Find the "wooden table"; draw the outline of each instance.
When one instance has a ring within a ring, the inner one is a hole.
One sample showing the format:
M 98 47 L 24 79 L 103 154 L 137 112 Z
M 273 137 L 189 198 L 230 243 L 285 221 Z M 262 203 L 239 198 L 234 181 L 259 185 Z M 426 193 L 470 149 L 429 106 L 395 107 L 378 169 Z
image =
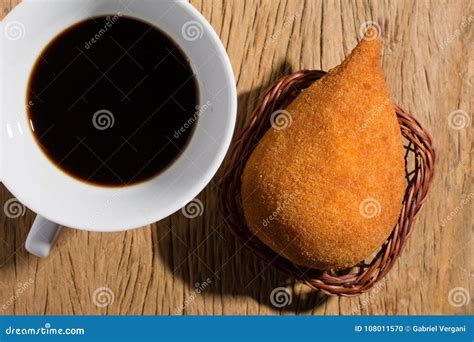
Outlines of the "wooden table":
M 180 212 L 153 225 L 124 233 L 93 233 L 69 229 L 63 233 L 49 258 L 39 259 L 28 254 L 23 245 L 35 214 L 29 210 L 17 218 L 11 218 L 0 211 L 0 309 L 3 314 L 134 314 L 140 315 L 199 314 L 277 315 L 282 314 L 473 314 L 473 307 L 467 299 L 473 288 L 472 212 L 474 196 L 472 189 L 471 127 L 453 127 L 449 120 L 451 112 L 472 120 L 474 6 L 470 0 L 444 1 L 316 1 L 284 0 L 240 1 L 203 0 L 191 2 L 212 24 L 228 51 L 236 77 L 239 99 L 237 132 L 241 129 L 264 89 L 282 75 L 302 68 L 329 69 L 340 63 L 356 44 L 360 25 L 369 20 L 378 21 L 384 31 L 383 69 L 394 100 L 410 111 L 434 136 L 439 157 L 435 183 L 405 251 L 385 281 L 369 293 L 356 298 L 327 298 L 308 290 L 262 262 L 238 243 L 226 229 L 217 211 L 217 176 L 198 197 L 204 205 L 202 216 L 189 220 Z M 292 303 L 280 309 L 270 303 L 272 289 L 286 285 L 292 295 Z M 19 0 L 1 0 L 0 11 L 2 18 L 17 4 Z M 13 196 L 2 186 L 0 190 L 1 204 L 6 203 Z M 196 292 L 197 282 L 206 289 Z

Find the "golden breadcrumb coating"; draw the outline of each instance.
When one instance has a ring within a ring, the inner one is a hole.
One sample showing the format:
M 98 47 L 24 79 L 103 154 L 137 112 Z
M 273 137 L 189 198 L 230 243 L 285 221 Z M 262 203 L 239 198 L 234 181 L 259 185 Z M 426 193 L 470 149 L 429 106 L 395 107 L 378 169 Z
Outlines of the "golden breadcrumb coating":
M 380 65 L 381 49 L 379 39 L 361 41 L 346 60 L 304 91 L 286 108 L 292 120 L 290 127 L 279 130 L 272 128 L 267 132 L 250 157 L 243 172 L 241 189 L 245 217 L 251 232 L 276 252 L 297 264 L 323 270 L 351 267 L 366 258 L 382 245 L 394 228 L 400 213 L 405 186 L 404 173 L 404 153 L 401 133 Z

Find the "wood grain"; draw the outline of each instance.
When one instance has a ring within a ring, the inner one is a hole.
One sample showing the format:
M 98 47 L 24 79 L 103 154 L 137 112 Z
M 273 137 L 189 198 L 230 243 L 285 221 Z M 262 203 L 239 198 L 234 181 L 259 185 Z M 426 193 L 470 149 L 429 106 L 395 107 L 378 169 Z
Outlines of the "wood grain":
M 239 99 L 237 132 L 244 124 L 248 115 L 266 87 L 283 74 L 305 68 L 326 70 L 340 63 L 356 44 L 360 25 L 369 20 L 378 21 L 384 32 L 383 68 L 394 100 L 410 111 L 433 134 L 439 157 L 435 182 L 406 250 L 385 281 L 369 293 L 357 298 L 326 298 L 305 288 L 260 261 L 238 243 L 225 228 L 216 208 L 219 173 L 198 197 L 205 204 L 202 216 L 189 220 L 179 212 L 153 225 L 123 233 L 93 233 L 69 229 L 62 235 L 49 258 L 41 260 L 25 253 L 24 241 L 35 214 L 29 210 L 22 216 L 12 219 L 0 211 L 0 310 L 2 314 L 143 314 L 147 315 L 192 314 L 234 314 L 245 315 L 314 314 L 318 315 L 341 314 L 473 314 L 471 302 L 459 307 L 449 304 L 449 292 L 458 286 L 473 294 L 472 187 L 472 126 L 461 129 L 450 128 L 448 117 L 454 110 L 463 110 L 472 120 L 473 60 L 473 50 L 474 4 L 470 0 L 446 1 L 436 0 L 414 1 L 319 1 L 285 0 L 237 1 L 205 0 L 191 2 L 212 24 L 228 51 L 236 77 Z M 281 309 L 270 304 L 270 291 L 279 286 L 287 286 L 293 295 L 291 304 Z M 110 288 L 114 301 L 103 308 L 93 302 L 94 291 L 103 287 Z M 20 1 L 1 0 L 0 15 L 4 16 Z M 2 186 L 0 190 L 1 204 L 5 203 L 13 196 Z M 210 278 L 202 293 L 195 290 L 195 284 Z

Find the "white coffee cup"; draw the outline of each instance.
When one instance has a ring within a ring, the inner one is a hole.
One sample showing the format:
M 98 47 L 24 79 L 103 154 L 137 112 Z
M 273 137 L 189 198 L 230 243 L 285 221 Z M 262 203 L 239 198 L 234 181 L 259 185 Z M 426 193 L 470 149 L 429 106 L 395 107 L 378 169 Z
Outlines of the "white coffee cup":
M 167 216 L 178 210 L 194 199 L 209 182 L 222 162 L 231 140 L 236 118 L 236 93 L 234 76 L 227 54 L 214 30 L 200 13 L 186 1 L 170 0 L 24 0 L 1 22 L 0 103 L 1 181 L 20 202 L 38 214 L 26 242 L 26 249 L 37 256 L 47 256 L 54 240 L 59 231 L 59 225 L 92 231 L 109 232 L 126 230 L 150 224 Z M 54 37 L 75 23 L 100 15 L 135 17 L 154 25 L 169 35 L 182 49 L 193 65 L 199 88 L 201 109 L 197 125 L 190 142 L 180 157 L 161 174 L 143 183 L 120 188 L 110 188 L 91 185 L 69 176 L 52 163 L 40 149 L 33 136 L 27 114 L 28 106 L 26 102 L 28 81 L 33 65 L 43 49 Z

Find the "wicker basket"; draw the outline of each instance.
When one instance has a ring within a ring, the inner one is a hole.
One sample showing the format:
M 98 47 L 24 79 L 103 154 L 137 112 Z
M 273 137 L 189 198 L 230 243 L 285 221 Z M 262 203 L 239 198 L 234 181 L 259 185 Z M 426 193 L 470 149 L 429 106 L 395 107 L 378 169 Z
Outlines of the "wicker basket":
M 249 249 L 266 262 L 315 289 L 330 295 L 345 296 L 356 296 L 368 291 L 390 271 L 403 249 L 412 230 L 415 219 L 424 202 L 433 178 L 435 159 L 435 153 L 430 136 L 412 116 L 396 105 L 394 106 L 403 137 L 407 140 L 405 151 L 407 185 L 399 219 L 390 236 L 373 258 L 369 261 L 363 262 L 350 269 L 342 271 L 323 271 L 299 266 L 276 253 L 251 234 L 244 219 L 240 192 L 241 186 L 241 174 L 251 153 L 270 126 L 270 116 L 277 110 L 285 108 L 301 91 L 323 76 L 326 72 L 303 70 L 282 78 L 269 89 L 249 119 L 247 126 L 240 132 L 229 154 L 225 167 L 224 176 L 221 180 L 219 191 L 219 203 L 221 213 L 225 219 L 225 223 L 235 236 Z

